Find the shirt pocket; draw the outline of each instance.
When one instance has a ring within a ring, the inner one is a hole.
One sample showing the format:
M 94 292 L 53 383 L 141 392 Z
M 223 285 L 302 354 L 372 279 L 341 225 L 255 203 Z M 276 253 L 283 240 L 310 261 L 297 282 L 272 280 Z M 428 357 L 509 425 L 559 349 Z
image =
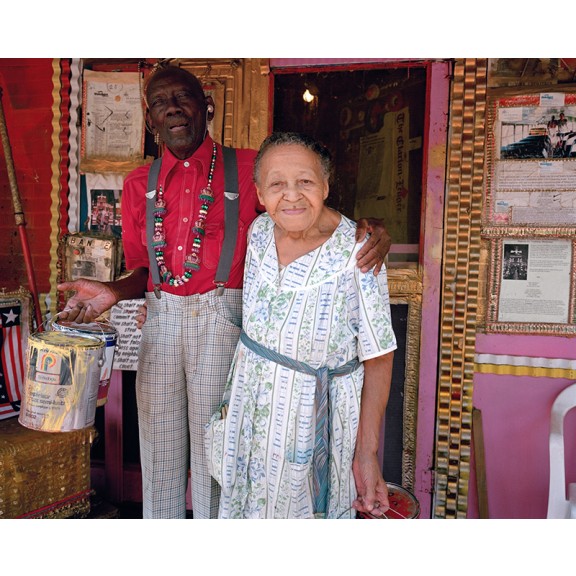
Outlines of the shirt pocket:
M 205 234 L 202 240 L 203 247 L 202 252 L 202 264 L 207 268 L 213 270 L 217 268 L 224 240 L 224 224 L 208 224 L 205 229 Z M 247 246 L 247 228 L 245 222 L 239 219 L 238 224 L 238 228 L 234 256 L 232 262 L 232 269 L 239 265 L 243 266 L 245 258 Z

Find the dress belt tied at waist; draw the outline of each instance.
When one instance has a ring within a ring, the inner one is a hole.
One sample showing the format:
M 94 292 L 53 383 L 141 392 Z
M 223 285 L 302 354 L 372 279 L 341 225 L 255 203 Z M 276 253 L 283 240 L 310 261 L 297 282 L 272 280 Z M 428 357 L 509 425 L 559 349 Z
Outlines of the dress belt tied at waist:
M 281 354 L 262 345 L 250 338 L 243 330 L 240 336 L 241 342 L 248 348 L 259 355 L 278 364 L 299 372 L 311 375 L 316 377 L 315 407 L 316 417 L 316 433 L 313 459 L 315 508 L 315 513 L 326 513 L 328 509 L 329 461 L 329 425 L 330 421 L 329 382 L 334 377 L 352 373 L 360 367 L 361 363 L 357 357 L 338 368 L 329 368 L 325 366 L 316 369 L 305 363 Z

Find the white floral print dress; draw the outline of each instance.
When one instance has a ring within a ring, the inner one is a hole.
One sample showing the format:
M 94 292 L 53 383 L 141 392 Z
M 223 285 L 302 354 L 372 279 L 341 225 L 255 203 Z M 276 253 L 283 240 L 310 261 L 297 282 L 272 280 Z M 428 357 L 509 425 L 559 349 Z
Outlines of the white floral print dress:
M 245 270 L 243 300 L 243 328 L 249 337 L 266 347 L 314 367 L 336 368 L 357 357 L 361 362 L 396 349 L 396 342 L 391 323 L 386 273 L 384 268 L 376 277 L 371 271 L 363 275 L 358 268 L 355 256 L 360 246 L 355 242 L 355 223 L 343 216 L 332 236 L 323 245 L 286 266 L 280 274 L 274 237 L 274 222 L 264 213 L 252 224 Z M 211 472 L 222 487 L 219 518 L 313 518 L 312 469 L 315 418 L 314 411 L 315 377 L 282 366 L 264 358 L 247 348 L 240 342 L 236 351 L 223 403 L 228 405 L 226 418 L 221 420 L 219 411 L 207 426 L 206 444 Z M 354 373 L 333 378 L 330 383 L 331 426 L 328 518 L 352 518 L 355 512 L 349 509 L 357 493 L 351 468 L 360 412 L 360 401 L 364 371 L 361 365 Z

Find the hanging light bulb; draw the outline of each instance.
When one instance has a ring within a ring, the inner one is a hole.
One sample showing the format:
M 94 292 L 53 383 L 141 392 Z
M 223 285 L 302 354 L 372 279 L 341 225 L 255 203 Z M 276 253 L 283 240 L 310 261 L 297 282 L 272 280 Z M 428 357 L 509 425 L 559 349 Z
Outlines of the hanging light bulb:
M 311 103 L 314 99 L 315 98 L 313 94 L 310 92 L 308 88 L 307 88 L 303 94 L 303 100 L 308 103 Z

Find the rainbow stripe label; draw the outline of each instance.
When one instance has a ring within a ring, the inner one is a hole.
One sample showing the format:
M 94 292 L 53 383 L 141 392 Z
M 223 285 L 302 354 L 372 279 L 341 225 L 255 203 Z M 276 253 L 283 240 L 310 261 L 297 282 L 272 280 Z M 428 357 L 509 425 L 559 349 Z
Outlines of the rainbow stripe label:
M 61 362 L 62 358 L 58 355 L 48 351 L 39 351 L 36 361 L 36 371 L 35 380 L 40 383 L 51 384 L 60 384 Z

